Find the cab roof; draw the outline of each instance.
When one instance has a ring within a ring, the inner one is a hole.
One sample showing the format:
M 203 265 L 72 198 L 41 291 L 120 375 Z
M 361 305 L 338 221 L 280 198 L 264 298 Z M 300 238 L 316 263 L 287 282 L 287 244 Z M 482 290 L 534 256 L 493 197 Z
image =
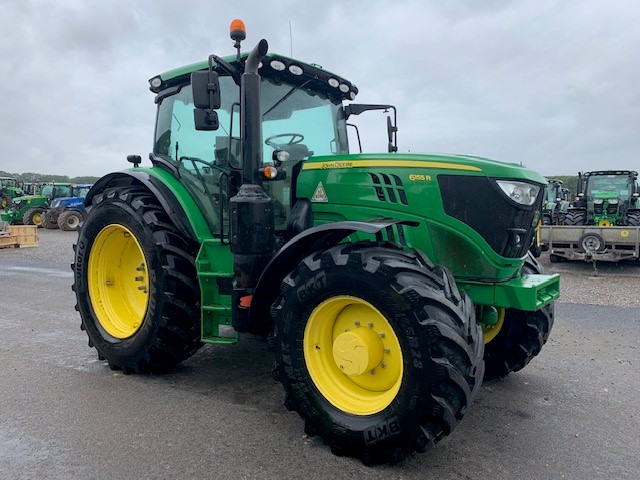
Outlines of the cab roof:
M 325 70 L 320 65 L 304 62 L 275 53 L 268 53 L 262 63 L 258 74 L 285 81 L 294 85 L 300 85 L 304 84 L 310 88 L 321 91 L 331 96 L 340 98 L 342 100 L 353 100 L 358 92 L 357 86 L 344 78 Z M 156 94 L 167 88 L 189 82 L 191 73 L 197 71 L 208 69 L 208 61 L 202 61 L 171 70 L 152 77 L 149 82 L 159 78 L 161 82 L 158 87 L 151 86 L 150 90 Z M 244 70 L 244 66 L 248 53 L 244 52 L 241 56 L 241 60 L 239 63 L 235 55 L 225 57 L 221 59 L 238 69 L 241 74 Z M 221 67 L 214 62 L 214 68 L 220 75 L 228 75 Z

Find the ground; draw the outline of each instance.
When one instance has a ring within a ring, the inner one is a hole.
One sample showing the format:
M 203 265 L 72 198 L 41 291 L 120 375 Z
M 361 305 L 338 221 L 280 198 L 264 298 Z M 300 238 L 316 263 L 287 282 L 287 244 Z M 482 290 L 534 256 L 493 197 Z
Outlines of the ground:
M 640 470 L 640 368 L 640 266 L 633 264 L 600 266 L 596 277 L 588 264 L 550 264 L 544 255 L 544 265 L 562 272 L 562 300 L 556 304 L 556 324 L 546 347 L 528 367 L 502 381 L 485 383 L 464 420 L 452 434 L 426 454 L 413 456 L 400 466 L 366 467 L 355 459 L 335 457 L 319 439 L 305 436 L 301 419 L 284 408 L 282 387 L 270 378 L 271 358 L 262 341 L 248 336 L 237 346 L 207 346 L 174 372 L 164 375 L 124 375 L 110 370 L 87 344 L 70 290 L 73 232 L 41 231 L 39 248 L 0 250 L 0 269 L 3 278 L 0 317 L 0 478 L 95 479 L 134 478 L 328 478 L 549 479 L 636 479 Z

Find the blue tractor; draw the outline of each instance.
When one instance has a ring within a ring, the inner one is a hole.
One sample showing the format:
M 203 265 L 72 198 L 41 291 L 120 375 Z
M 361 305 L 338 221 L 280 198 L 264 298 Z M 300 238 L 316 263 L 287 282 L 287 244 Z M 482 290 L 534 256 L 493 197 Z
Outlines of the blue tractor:
M 84 219 L 85 215 L 84 199 L 93 185 L 91 184 L 77 184 L 72 187 L 72 196 L 59 198 L 52 201 L 49 208 L 45 211 L 42 217 L 42 227 L 50 229 L 54 229 L 59 228 L 66 231 L 75 231 Z

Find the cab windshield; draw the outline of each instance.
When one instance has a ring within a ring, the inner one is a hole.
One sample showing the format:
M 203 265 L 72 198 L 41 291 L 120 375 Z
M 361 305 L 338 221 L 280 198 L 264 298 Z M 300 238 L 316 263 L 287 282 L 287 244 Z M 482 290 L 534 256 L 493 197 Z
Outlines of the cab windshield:
M 593 176 L 589 177 L 587 192 L 587 196 L 591 198 L 596 194 L 608 192 L 613 192 L 624 198 L 629 197 L 629 179 L 627 176 L 613 175 L 602 175 L 598 176 Z
M 89 191 L 91 187 L 76 187 L 75 192 L 75 196 L 79 197 L 84 199 Z
M 154 153 L 169 161 L 177 167 L 183 181 L 205 213 L 212 233 L 216 234 L 220 227 L 221 203 L 221 187 L 228 179 L 228 173 L 233 169 L 241 169 L 239 88 L 230 77 L 221 76 L 220 81 L 222 106 L 217 111 L 220 127 L 215 131 L 196 131 L 194 123 L 194 109 L 191 85 L 185 85 L 175 94 L 163 99 L 158 109 L 154 146 Z M 265 183 L 265 190 L 276 199 L 276 228 L 286 228 L 286 219 L 290 211 L 290 184 L 293 165 L 313 155 L 331 155 L 348 153 L 346 122 L 341 104 L 316 91 L 305 88 L 304 84 L 297 86 L 273 80 L 263 76 L 261 81 L 260 104 L 262 119 L 263 163 L 271 163 L 273 151 L 277 149 L 287 150 L 290 155 L 289 161 L 282 165 L 287 169 L 287 180 Z

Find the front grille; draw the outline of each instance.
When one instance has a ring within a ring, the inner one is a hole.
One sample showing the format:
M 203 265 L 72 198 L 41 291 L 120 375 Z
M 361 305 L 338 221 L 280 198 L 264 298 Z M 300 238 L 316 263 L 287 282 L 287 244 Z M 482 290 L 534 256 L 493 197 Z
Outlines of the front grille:
M 519 258 L 525 255 L 530 245 L 535 232 L 534 220 L 536 213 L 541 210 L 543 195 L 539 195 L 534 205 L 528 206 L 517 204 L 506 197 L 495 183 L 487 177 L 478 176 L 438 175 L 438 181 L 444 208 L 446 214 L 463 222 L 481 235 L 496 253 L 502 256 L 510 258 Z
M 602 214 L 603 212 L 603 204 L 601 203 L 599 204 L 594 204 L 594 213 L 598 214 Z
M 402 181 L 398 175 L 381 173 L 369 173 L 373 183 L 377 198 L 383 202 L 400 203 L 404 205 L 409 205 Z

